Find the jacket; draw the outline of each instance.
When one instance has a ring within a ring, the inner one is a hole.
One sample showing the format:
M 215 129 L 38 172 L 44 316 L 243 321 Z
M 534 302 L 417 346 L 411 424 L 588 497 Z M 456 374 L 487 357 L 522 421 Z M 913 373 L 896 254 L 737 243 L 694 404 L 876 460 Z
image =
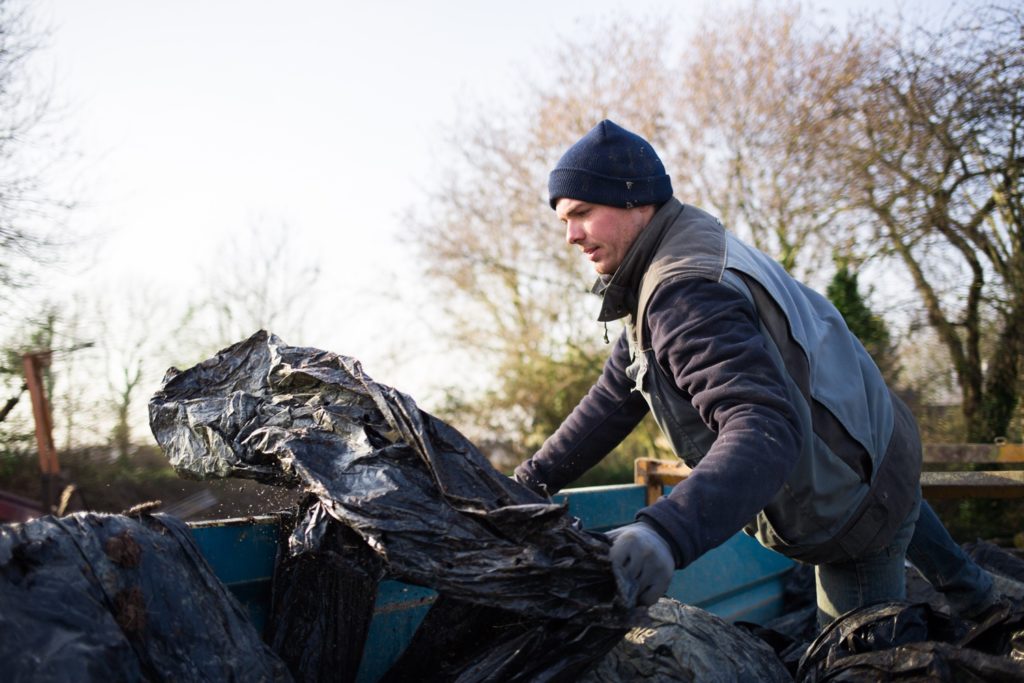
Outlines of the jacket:
M 670 543 L 678 566 L 684 566 L 744 527 L 765 545 L 796 559 L 815 563 L 834 562 L 861 556 L 886 545 L 914 504 L 919 484 L 920 443 L 912 416 L 886 386 L 876 366 L 829 302 L 788 275 L 771 259 L 732 236 L 711 215 L 673 199 L 660 208 L 611 278 L 598 283 L 603 299 L 600 320 L 624 319 L 626 327 L 594 388 L 532 459 L 516 469 L 521 479 L 559 489 L 601 459 L 651 410 L 678 455 L 694 469 L 667 497 L 640 511 L 637 517 L 652 524 Z

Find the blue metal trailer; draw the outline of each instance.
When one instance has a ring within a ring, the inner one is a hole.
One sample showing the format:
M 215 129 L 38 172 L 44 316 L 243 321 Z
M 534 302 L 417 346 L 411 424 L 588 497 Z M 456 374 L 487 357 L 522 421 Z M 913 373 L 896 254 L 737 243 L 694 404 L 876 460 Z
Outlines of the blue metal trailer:
M 701 607 L 728 620 L 742 620 L 760 623 L 782 614 L 783 576 L 792 565 L 792 561 L 759 545 L 756 541 L 741 533 L 675 575 L 668 594 L 684 603 Z M 198 545 L 219 577 L 244 605 L 257 628 L 263 628 L 269 610 L 271 581 L 279 536 L 278 519 L 273 516 L 200 522 L 191 525 Z M 394 581 L 381 582 L 358 681 L 367 683 L 377 680 L 401 654 L 437 595 L 431 590 Z M 632 522 L 636 511 L 645 505 L 646 487 L 636 484 L 570 489 L 555 498 L 567 502 L 571 514 L 580 518 L 587 529 L 602 530 Z

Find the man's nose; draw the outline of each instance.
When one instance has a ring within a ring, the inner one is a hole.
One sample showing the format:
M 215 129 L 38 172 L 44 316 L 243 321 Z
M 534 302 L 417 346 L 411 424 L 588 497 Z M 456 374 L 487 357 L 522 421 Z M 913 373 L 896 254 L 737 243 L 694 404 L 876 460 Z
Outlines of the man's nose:
M 584 233 L 577 221 L 570 220 L 566 222 L 566 233 L 565 238 L 567 243 L 571 245 L 581 241 L 584 237 Z

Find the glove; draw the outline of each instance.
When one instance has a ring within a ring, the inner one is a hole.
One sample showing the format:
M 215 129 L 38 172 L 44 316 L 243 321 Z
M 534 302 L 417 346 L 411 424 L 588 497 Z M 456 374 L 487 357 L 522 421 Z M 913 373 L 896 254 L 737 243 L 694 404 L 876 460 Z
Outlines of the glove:
M 546 484 L 536 480 L 529 476 L 521 466 L 515 469 L 512 478 L 518 483 L 544 498 L 550 500 L 551 496 Z
M 610 558 L 620 591 L 631 608 L 635 604 L 650 606 L 665 594 L 675 569 L 673 554 L 667 542 L 649 525 L 642 522 L 636 522 L 607 532 L 606 536 L 611 540 Z

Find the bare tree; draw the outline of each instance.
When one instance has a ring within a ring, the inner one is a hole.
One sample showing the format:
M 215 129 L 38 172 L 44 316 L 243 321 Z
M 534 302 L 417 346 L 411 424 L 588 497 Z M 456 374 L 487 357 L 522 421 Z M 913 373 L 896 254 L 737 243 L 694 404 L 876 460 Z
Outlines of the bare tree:
M 55 334 L 60 316 L 59 308 L 51 305 L 41 306 L 37 314 L 22 322 L 0 350 L 0 378 L 7 390 L 0 417 L 0 445 L 7 448 L 20 444 L 34 443 L 31 408 L 27 406 L 28 401 L 21 401 L 28 389 L 22 357 L 27 353 L 49 352 L 53 349 Z M 53 384 L 53 367 L 46 367 L 43 372 L 43 384 L 47 393 L 52 394 Z M 21 409 L 15 410 L 20 405 Z
M 718 215 L 726 226 L 776 258 L 789 271 L 806 279 L 820 279 L 819 272 L 831 265 L 831 229 L 840 218 L 842 188 L 837 188 L 833 159 L 823 151 L 830 143 L 824 131 L 831 116 L 833 93 L 860 74 L 866 47 L 856 35 L 843 34 L 836 27 L 818 23 L 803 5 L 795 3 L 749 4 L 735 10 L 730 16 L 707 20 L 695 31 L 683 56 L 682 75 L 672 92 L 680 145 L 672 165 L 679 170 L 677 192 Z
M 131 283 L 95 301 L 95 345 L 101 356 L 105 380 L 105 404 L 110 435 L 109 442 L 119 463 L 128 463 L 139 430 L 144 430 L 146 423 L 146 404 L 150 394 L 157 388 L 164 368 L 158 367 L 155 360 L 166 355 L 168 344 L 178 341 L 164 334 L 162 327 L 169 320 L 173 320 L 172 304 L 156 289 L 143 283 Z
M 12 313 L 15 292 L 31 283 L 34 270 L 42 263 L 49 263 L 55 256 L 59 241 L 52 236 L 52 221 L 70 204 L 54 200 L 45 192 L 43 183 L 49 160 L 46 145 L 41 144 L 48 115 L 51 109 L 48 94 L 32 83 L 28 66 L 30 59 L 40 48 L 41 34 L 32 24 L 27 3 L 11 0 L 0 0 L 0 321 L 6 329 L 36 329 L 41 308 L 38 304 L 32 314 L 21 319 Z M 18 404 L 25 390 L 20 361 L 0 365 L 0 422 L 6 420 Z M 29 343 L 29 339 L 12 337 L 4 340 L 3 354 L 17 356 Z
M 26 3 L 13 0 L 0 0 L 0 301 L 9 300 L 12 290 L 23 287 L 31 282 L 34 267 L 52 260 L 61 241 L 56 238 L 52 226 L 71 205 L 48 194 L 44 186 L 47 167 L 59 153 L 44 146 L 46 124 L 52 110 L 49 94 L 32 83 L 27 65 L 30 57 L 40 49 L 42 33 L 33 27 Z
M 1024 15 L 1018 6 L 966 13 L 953 26 L 931 31 L 921 28 L 905 33 L 877 31 L 886 38 L 882 54 L 835 98 L 836 124 L 829 133 L 849 186 L 851 203 L 877 228 L 876 236 L 908 274 L 927 317 L 950 355 L 959 382 L 967 440 L 986 442 L 1003 435 L 1017 400 L 1024 340 L 1024 146 Z
M 314 289 L 320 278 L 320 259 L 308 246 L 293 239 L 286 224 L 255 222 L 244 233 L 227 236 L 211 253 L 200 280 L 203 293 L 190 307 L 175 336 L 190 338 L 189 350 L 180 361 L 194 362 L 227 345 L 245 338 L 260 329 L 267 329 L 287 339 L 301 337 L 306 318 L 317 305 Z

